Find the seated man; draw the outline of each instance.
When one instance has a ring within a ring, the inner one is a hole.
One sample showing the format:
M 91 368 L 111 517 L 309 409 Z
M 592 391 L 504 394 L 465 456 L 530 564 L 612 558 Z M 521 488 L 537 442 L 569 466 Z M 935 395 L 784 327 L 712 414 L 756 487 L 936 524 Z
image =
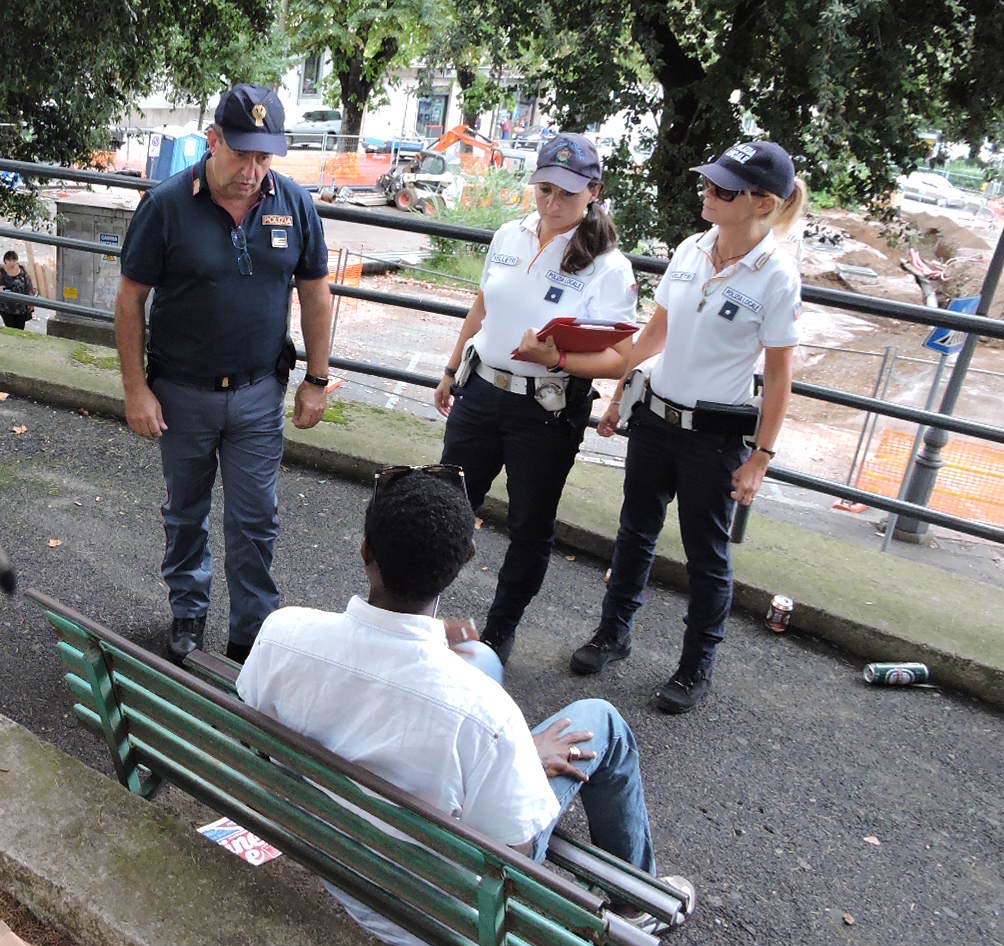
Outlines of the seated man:
M 515 701 L 483 670 L 501 672 L 492 651 L 480 642 L 457 645 L 463 655 L 450 648 L 443 622 L 435 617 L 439 597 L 473 555 L 474 520 L 458 469 L 439 466 L 424 469 L 394 468 L 377 475 L 373 497 L 367 509 L 361 553 L 370 587 L 368 598 L 352 597 L 344 614 L 290 606 L 274 612 L 265 621 L 236 684 L 241 697 L 252 706 L 492 838 L 543 861 L 552 828 L 577 794 L 581 794 L 593 842 L 650 874 L 655 872 L 653 846 L 633 734 L 618 712 L 605 700 L 579 700 L 531 731 Z M 335 888 L 330 888 L 359 923 L 388 943 L 416 943 L 417 939 Z

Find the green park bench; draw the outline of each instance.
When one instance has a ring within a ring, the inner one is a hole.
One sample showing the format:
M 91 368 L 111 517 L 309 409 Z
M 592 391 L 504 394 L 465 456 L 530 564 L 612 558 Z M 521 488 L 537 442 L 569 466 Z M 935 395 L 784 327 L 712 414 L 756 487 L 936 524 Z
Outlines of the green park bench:
M 679 926 L 693 907 L 687 892 L 662 883 L 596 847 L 556 832 L 547 857 L 565 873 L 559 874 L 476 831 L 242 703 L 234 692 L 238 665 L 219 656 L 194 652 L 187 672 L 41 593 L 30 589 L 25 594 L 42 606 L 59 636 L 58 647 L 79 722 L 106 740 L 118 778 L 127 789 L 149 799 L 163 783 L 170 783 L 264 839 L 291 858 L 435 946 L 605 946 L 654 946 L 659 941 L 606 908 L 610 899 L 638 906 L 671 926 Z M 360 810 L 383 823 L 374 825 Z

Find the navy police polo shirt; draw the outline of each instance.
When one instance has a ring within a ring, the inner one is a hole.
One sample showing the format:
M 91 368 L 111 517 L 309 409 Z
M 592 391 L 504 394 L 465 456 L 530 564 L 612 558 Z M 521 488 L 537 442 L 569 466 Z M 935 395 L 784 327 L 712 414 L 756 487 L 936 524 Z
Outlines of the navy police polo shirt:
M 242 276 L 232 232 L 236 229 L 232 217 L 210 197 L 205 158 L 197 165 L 177 173 L 146 193 L 134 215 L 123 244 L 121 272 L 135 282 L 156 288 L 151 305 L 148 357 L 166 372 L 198 377 L 211 377 L 269 367 L 278 359 L 286 334 L 289 290 L 293 276 L 311 280 L 328 276 L 327 253 L 322 226 L 309 194 L 295 182 L 270 170 L 263 179 L 259 202 L 250 209 L 242 224 L 254 273 Z

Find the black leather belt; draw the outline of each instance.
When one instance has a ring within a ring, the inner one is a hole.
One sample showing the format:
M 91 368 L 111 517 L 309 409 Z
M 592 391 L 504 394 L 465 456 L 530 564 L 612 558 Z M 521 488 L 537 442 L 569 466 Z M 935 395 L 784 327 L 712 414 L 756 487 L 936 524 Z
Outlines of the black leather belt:
M 275 375 L 275 367 L 269 367 L 211 377 L 202 377 L 188 375 L 158 368 L 154 369 L 151 373 L 152 378 L 163 378 L 173 383 L 206 390 L 223 391 L 236 390 L 250 385 L 266 377 Z

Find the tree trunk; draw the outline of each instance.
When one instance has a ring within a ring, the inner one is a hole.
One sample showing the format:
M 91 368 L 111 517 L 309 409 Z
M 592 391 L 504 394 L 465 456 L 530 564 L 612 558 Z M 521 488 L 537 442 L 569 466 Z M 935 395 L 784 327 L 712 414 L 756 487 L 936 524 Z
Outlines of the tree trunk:
M 368 100 L 375 83 L 364 76 L 364 66 L 368 67 L 369 74 L 382 75 L 398 51 L 398 40 L 393 37 L 386 37 L 380 47 L 367 62 L 361 57 L 351 61 L 345 69 L 337 73 L 341 96 L 342 126 L 336 150 L 340 152 L 355 152 L 361 144 L 360 138 L 362 121 Z

